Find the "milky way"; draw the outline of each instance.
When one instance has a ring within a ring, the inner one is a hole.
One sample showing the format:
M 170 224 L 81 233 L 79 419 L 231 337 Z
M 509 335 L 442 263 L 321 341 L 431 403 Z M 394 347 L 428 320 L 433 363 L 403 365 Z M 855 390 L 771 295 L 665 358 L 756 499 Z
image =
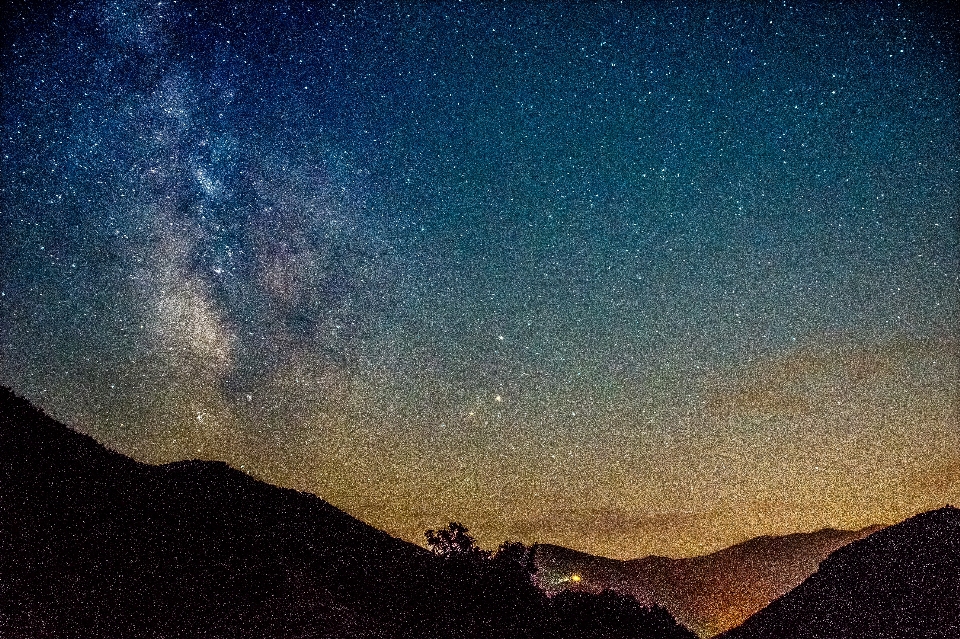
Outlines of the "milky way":
M 268 481 L 310 491 L 376 526 L 418 542 L 424 529 L 460 519 L 489 547 L 506 538 L 553 542 L 614 557 L 697 554 L 759 534 L 885 523 L 960 498 L 960 269 L 957 20 L 944 10 L 885 3 L 816 6 L 811 3 L 549 3 L 343 4 L 93 1 L 9 10 L 2 27 L 2 210 L 0 214 L 0 380 L 59 419 L 140 460 L 222 459 Z

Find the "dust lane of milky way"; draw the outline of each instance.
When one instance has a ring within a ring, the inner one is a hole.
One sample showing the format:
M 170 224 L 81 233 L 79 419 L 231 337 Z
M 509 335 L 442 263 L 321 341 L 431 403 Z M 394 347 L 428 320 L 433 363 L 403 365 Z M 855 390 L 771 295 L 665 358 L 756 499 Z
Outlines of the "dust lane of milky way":
M 372 524 L 417 542 L 426 528 L 463 520 L 487 547 L 507 539 L 550 542 L 613 557 L 698 554 L 760 534 L 887 523 L 960 498 L 958 411 L 960 298 L 957 20 L 941 5 L 770 3 L 334 3 L 92 0 L 13 5 L 4 11 L 0 311 L 0 380 L 56 417 L 143 461 L 218 458 L 274 483 L 311 491 Z

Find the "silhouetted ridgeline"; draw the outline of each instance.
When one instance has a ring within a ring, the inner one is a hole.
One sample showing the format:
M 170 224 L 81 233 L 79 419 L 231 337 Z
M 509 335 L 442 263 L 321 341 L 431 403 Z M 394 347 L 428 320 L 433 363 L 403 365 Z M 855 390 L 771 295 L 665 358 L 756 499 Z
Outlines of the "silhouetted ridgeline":
M 736 626 L 777 598 L 798 585 L 817 570 L 819 563 L 835 550 L 882 528 L 876 526 L 857 531 L 825 530 L 776 537 L 768 536 L 758 537 L 708 555 L 682 559 L 653 556 L 624 561 L 603 558 L 552 545 L 538 545 L 536 556 L 537 580 L 545 590 L 573 589 L 589 592 L 598 592 L 609 589 L 632 596 L 641 602 L 663 605 L 680 622 L 704 637 L 710 637 Z M 578 574 L 582 579 L 574 585 L 562 580 L 569 574 Z
M 719 636 L 723 639 L 954 639 L 960 637 L 960 510 L 951 506 L 915 516 L 851 544 L 831 554 L 821 565 L 818 571 L 799 586 L 754 615 L 738 628 Z
M 375 638 L 518 637 L 557 639 L 693 638 L 662 609 L 645 609 L 633 600 L 609 593 L 599 597 L 569 592 L 549 599 L 531 583 L 526 567 L 508 559 L 471 560 L 439 557 L 358 521 L 315 496 L 268 485 L 218 462 L 182 462 L 156 467 L 135 462 L 54 421 L 6 389 L 0 388 L 0 637 L 285 637 Z

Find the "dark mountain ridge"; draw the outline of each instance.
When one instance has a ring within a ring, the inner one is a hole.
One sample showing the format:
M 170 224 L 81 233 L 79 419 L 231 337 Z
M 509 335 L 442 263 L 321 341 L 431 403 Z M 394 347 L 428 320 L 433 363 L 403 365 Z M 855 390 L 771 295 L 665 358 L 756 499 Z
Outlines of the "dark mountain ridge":
M 739 627 L 721 635 L 721 639 L 861 639 L 960 638 L 960 509 L 947 507 L 917 515 L 837 550 L 821 563 L 819 569 L 800 585 L 751 617 Z
M 163 633 L 197 632 L 210 636 L 236 635 L 254 628 L 267 634 L 284 629 L 350 636 L 374 625 L 338 602 L 379 602 L 401 608 L 412 604 L 393 580 L 402 575 L 426 590 L 443 579 L 435 557 L 423 549 L 394 538 L 351 517 L 315 496 L 262 483 L 220 462 L 179 462 L 162 466 L 145 465 L 108 450 L 89 437 L 61 426 L 7 391 L 1 391 L 4 408 L 0 430 L 0 568 L 4 590 L 0 621 L 42 636 L 50 629 L 57 636 L 123 636 L 137 628 L 151 628 Z M 376 625 L 389 637 L 392 629 L 380 619 Z M 126 618 L 125 625 L 116 626 L 112 620 Z
M 53 420 L 6 389 L 0 388 L 0 637 L 332 637 L 407 638 L 486 637 L 668 639 L 693 638 L 662 609 L 645 609 L 631 599 L 612 595 L 547 597 L 532 583 L 525 567 L 513 561 L 443 558 L 362 523 L 315 496 L 266 484 L 220 462 L 187 461 L 157 466 L 138 463 Z

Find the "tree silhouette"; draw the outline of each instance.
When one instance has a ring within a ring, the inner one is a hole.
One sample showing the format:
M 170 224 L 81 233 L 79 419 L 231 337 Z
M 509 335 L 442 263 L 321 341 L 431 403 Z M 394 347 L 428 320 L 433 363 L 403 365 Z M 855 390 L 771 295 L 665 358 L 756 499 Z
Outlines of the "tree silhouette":
M 425 535 L 428 546 L 433 553 L 439 556 L 449 558 L 462 558 L 485 559 L 490 557 L 490 553 L 477 546 L 474 538 L 470 535 L 467 527 L 458 522 L 449 522 L 447 529 L 440 529 L 435 531 L 431 529 L 426 531 Z

